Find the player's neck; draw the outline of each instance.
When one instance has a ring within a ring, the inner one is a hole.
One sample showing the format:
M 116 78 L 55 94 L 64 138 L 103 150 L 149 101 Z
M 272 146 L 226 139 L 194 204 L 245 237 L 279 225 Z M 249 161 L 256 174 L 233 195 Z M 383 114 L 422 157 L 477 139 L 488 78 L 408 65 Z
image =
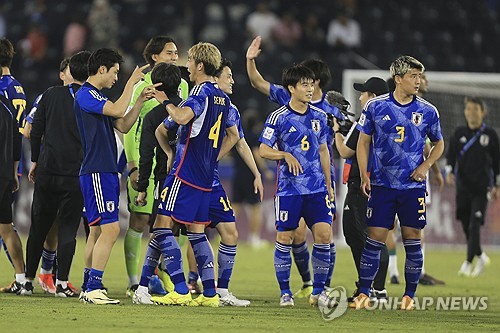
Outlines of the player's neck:
M 320 101 L 322 99 L 323 95 L 322 89 L 318 87 L 315 87 L 312 98 L 312 101 Z
M 409 103 L 413 100 L 414 96 L 413 94 L 408 94 L 398 89 L 396 89 L 393 94 L 393 96 L 396 101 L 402 105 L 405 105 Z
M 481 127 L 483 122 L 482 121 L 478 123 L 477 122 L 471 123 L 473 122 L 468 122 L 468 125 L 469 129 L 473 130 L 477 130 Z
M 215 82 L 214 77 L 206 74 L 200 74 L 200 75 L 196 77 L 195 84 L 198 85 L 204 82 Z
M 103 86 L 100 82 L 100 80 L 95 76 L 97 75 L 93 75 L 88 77 L 87 82 L 88 82 L 99 90 L 100 90 L 104 87 Z
M 308 103 L 306 102 L 302 102 L 292 97 L 289 103 L 291 109 L 296 112 L 299 113 L 303 114 L 307 111 L 308 107 Z
M 2 70 L 2 74 L 0 75 L 8 75 L 12 74 L 10 72 L 10 68 L 6 66 L 4 67 L 3 65 L 1 68 Z

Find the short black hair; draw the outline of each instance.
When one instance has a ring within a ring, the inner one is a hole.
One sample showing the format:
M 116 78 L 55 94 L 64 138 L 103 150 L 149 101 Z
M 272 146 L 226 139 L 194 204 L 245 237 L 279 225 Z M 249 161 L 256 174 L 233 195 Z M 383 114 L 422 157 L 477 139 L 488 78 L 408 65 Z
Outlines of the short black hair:
M 14 48 L 11 42 L 6 38 L 1 38 L 0 41 L 0 66 L 3 67 L 10 67 L 12 63 L 13 58 L 15 54 Z
M 315 76 L 315 80 L 320 80 L 319 85 L 321 89 L 325 89 L 328 85 L 331 80 L 332 76 L 328 65 L 323 60 L 317 59 L 308 59 L 301 62 L 300 64 L 311 69 Z
M 88 63 L 88 74 L 89 76 L 97 74 L 98 70 L 100 66 L 105 66 L 108 71 L 116 64 L 123 64 L 123 57 L 115 50 L 108 48 L 101 48 L 94 51 L 90 56 Z
M 474 96 L 469 96 L 464 98 L 464 104 L 471 103 L 478 104 L 483 112 L 486 111 L 486 106 L 484 102 L 481 98 Z
M 70 57 L 65 57 L 60 63 L 59 72 L 64 72 L 69 65 L 70 59 Z
M 282 85 L 286 88 L 289 93 L 291 93 L 287 86 L 294 86 L 303 79 L 308 79 L 315 80 L 315 76 L 312 70 L 305 66 L 301 64 L 297 65 L 294 65 L 288 68 L 283 71 L 282 80 Z
M 226 58 L 222 58 L 221 65 L 217 70 L 214 75 L 216 77 L 220 77 L 221 74 L 224 68 L 227 67 L 231 69 L 232 69 L 232 62 Z
M 152 55 L 156 54 L 160 54 L 167 43 L 172 43 L 176 44 L 173 38 L 166 36 L 156 36 L 152 38 L 151 38 L 147 45 L 146 46 L 143 52 L 143 56 L 144 58 L 150 65 L 152 68 L 155 64 L 155 62 L 152 58 Z
M 152 83 L 155 84 L 160 82 L 163 84 L 155 88 L 166 93 L 170 97 L 173 95 L 177 94 L 179 85 L 181 81 L 181 74 L 180 70 L 176 65 L 165 63 L 159 63 L 154 66 L 151 75 Z
M 81 82 L 86 81 L 89 72 L 88 67 L 89 59 L 92 54 L 88 51 L 80 51 L 69 58 L 69 66 L 71 74 L 75 80 Z

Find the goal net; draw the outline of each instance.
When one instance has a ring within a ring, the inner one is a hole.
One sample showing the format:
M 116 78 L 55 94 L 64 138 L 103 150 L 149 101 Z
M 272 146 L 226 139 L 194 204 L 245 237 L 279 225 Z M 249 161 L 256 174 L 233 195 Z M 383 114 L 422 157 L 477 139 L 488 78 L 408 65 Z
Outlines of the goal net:
M 485 122 L 500 134 L 500 75 L 487 73 L 437 72 L 425 72 L 429 82 L 428 92 L 422 97 L 437 107 L 439 111 L 442 129 L 445 142 L 445 154 L 447 150 L 447 142 L 457 126 L 466 124 L 463 112 L 464 108 L 464 97 L 469 96 L 481 97 L 486 105 L 488 112 Z M 426 243 L 445 245 L 454 245 L 459 244 L 463 246 L 466 242 L 460 223 L 455 218 L 455 187 L 445 186 L 441 192 L 431 186 L 431 203 L 427 208 L 427 219 L 428 223 L 425 229 Z M 344 70 L 343 75 L 343 94 L 351 104 L 351 110 L 359 116 L 361 109 L 358 92 L 353 89 L 353 83 L 362 83 L 372 76 L 376 76 L 385 79 L 390 77 L 389 71 L 377 70 Z M 490 201 L 484 226 L 481 233 L 481 244 L 486 245 L 500 245 L 500 199 L 495 202 Z M 339 186 L 338 197 L 338 208 L 342 206 L 346 190 L 345 187 Z M 439 163 L 444 173 L 445 158 L 444 154 Z

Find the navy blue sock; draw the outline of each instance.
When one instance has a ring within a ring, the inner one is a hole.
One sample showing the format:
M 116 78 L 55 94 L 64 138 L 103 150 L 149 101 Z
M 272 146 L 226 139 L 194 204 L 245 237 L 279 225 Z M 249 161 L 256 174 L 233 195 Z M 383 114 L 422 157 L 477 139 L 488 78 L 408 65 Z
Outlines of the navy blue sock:
M 212 297 L 216 295 L 215 282 L 214 259 L 212 250 L 207 238 L 204 233 L 196 233 L 188 232 L 188 238 L 190 242 L 194 252 L 198 268 L 198 271 L 202 281 L 203 287 L 203 295 L 207 297 Z
M 293 246 L 280 243 L 277 240 L 275 244 L 274 263 L 276 275 L 281 291 L 281 295 L 286 294 L 293 295 L 290 288 L 289 282 L 290 278 L 291 264 L 292 261 L 290 251 Z
M 228 287 L 232 273 L 235 261 L 236 251 L 237 245 L 226 245 L 221 242 L 219 246 L 218 253 L 218 279 L 217 288 L 228 289 Z
M 102 280 L 104 271 L 99 270 L 92 268 L 90 271 L 87 286 L 87 292 L 94 291 L 92 290 L 102 289 Z
M 140 279 L 140 285 L 145 287 L 149 287 L 149 281 L 154 273 L 155 270 L 158 265 L 161 253 L 159 245 L 154 237 L 148 245 Z
M 165 267 L 171 278 L 172 282 L 175 285 L 174 290 L 180 294 L 188 294 L 188 288 L 185 279 L 183 268 L 181 252 L 180 248 L 174 237 L 171 229 L 167 228 L 155 228 L 153 230 L 154 238 L 159 246 L 161 253 L 163 254 Z
M 292 248 L 293 258 L 295 263 L 302 278 L 304 284 L 311 284 L 311 276 L 309 263 L 310 259 L 309 249 L 308 251 L 307 243 L 305 241 L 300 244 L 292 244 Z
M 406 286 L 404 295 L 414 298 L 414 297 L 421 273 L 422 269 L 423 261 L 423 257 L 421 247 L 421 239 L 407 239 L 403 241 L 403 242 L 406 253 L 405 270 L 405 274 Z
M 41 268 L 45 270 L 46 271 L 52 271 L 56 254 L 56 251 L 50 251 L 43 248 L 42 257 Z
M 314 279 L 313 282 L 313 289 L 312 294 L 315 295 L 321 293 L 324 289 L 329 269 L 330 263 L 330 244 L 316 244 L 316 242 L 313 246 L 312 255 L 312 263 Z
M 92 269 L 88 268 L 84 268 L 84 275 L 82 284 L 81 289 L 82 291 L 86 291 L 87 289 L 88 282 L 89 278 L 90 270 Z
M 372 283 L 378 271 L 380 263 L 380 253 L 384 243 L 372 239 L 367 237 L 365 246 L 362 255 L 360 264 L 359 279 L 359 292 L 369 296 Z
M 325 284 L 325 286 L 329 287 L 331 286 L 331 282 L 334 271 L 334 269 L 336 258 L 336 248 L 335 243 L 331 243 L 330 246 L 330 264 L 327 277 Z
M 199 274 L 196 272 L 190 271 L 188 274 L 188 282 L 197 281 L 199 277 Z

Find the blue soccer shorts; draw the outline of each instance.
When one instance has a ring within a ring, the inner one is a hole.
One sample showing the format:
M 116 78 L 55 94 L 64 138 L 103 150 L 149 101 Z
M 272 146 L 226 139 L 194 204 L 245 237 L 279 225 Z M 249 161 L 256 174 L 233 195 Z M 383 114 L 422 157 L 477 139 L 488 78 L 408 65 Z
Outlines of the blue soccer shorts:
M 222 185 L 212 187 L 212 191 L 210 197 L 209 215 L 210 223 L 209 227 L 214 228 L 221 222 L 235 222 L 235 218 L 233 208 L 232 210 L 231 204 Z
M 333 215 L 331 211 L 330 202 L 327 192 L 320 192 L 318 193 L 301 195 L 283 196 L 277 196 L 275 199 L 275 211 L 276 223 L 275 223 L 277 231 L 290 231 L 298 228 L 300 218 L 303 217 L 308 227 L 311 229 L 314 224 L 321 222 L 331 224 L 332 222 Z
M 366 222 L 369 227 L 380 227 L 389 229 L 393 229 L 395 216 L 397 214 L 400 222 L 400 226 L 405 227 L 409 227 L 417 229 L 423 229 L 426 224 L 426 205 L 425 201 L 426 193 L 425 189 L 413 189 L 401 190 L 388 188 L 377 186 L 372 186 L 371 191 L 371 195 L 367 203 Z
M 209 209 L 210 197 L 211 192 L 201 190 L 185 184 L 181 182 L 181 180 L 174 175 L 169 175 L 166 179 L 161 192 L 160 193 L 160 199 L 157 214 L 171 217 L 176 222 L 183 224 L 210 224 L 208 213 Z
M 80 175 L 80 185 L 84 200 L 85 212 L 89 226 L 93 226 L 119 222 L 119 199 L 120 187 L 117 173 L 91 173 L 89 174 Z

